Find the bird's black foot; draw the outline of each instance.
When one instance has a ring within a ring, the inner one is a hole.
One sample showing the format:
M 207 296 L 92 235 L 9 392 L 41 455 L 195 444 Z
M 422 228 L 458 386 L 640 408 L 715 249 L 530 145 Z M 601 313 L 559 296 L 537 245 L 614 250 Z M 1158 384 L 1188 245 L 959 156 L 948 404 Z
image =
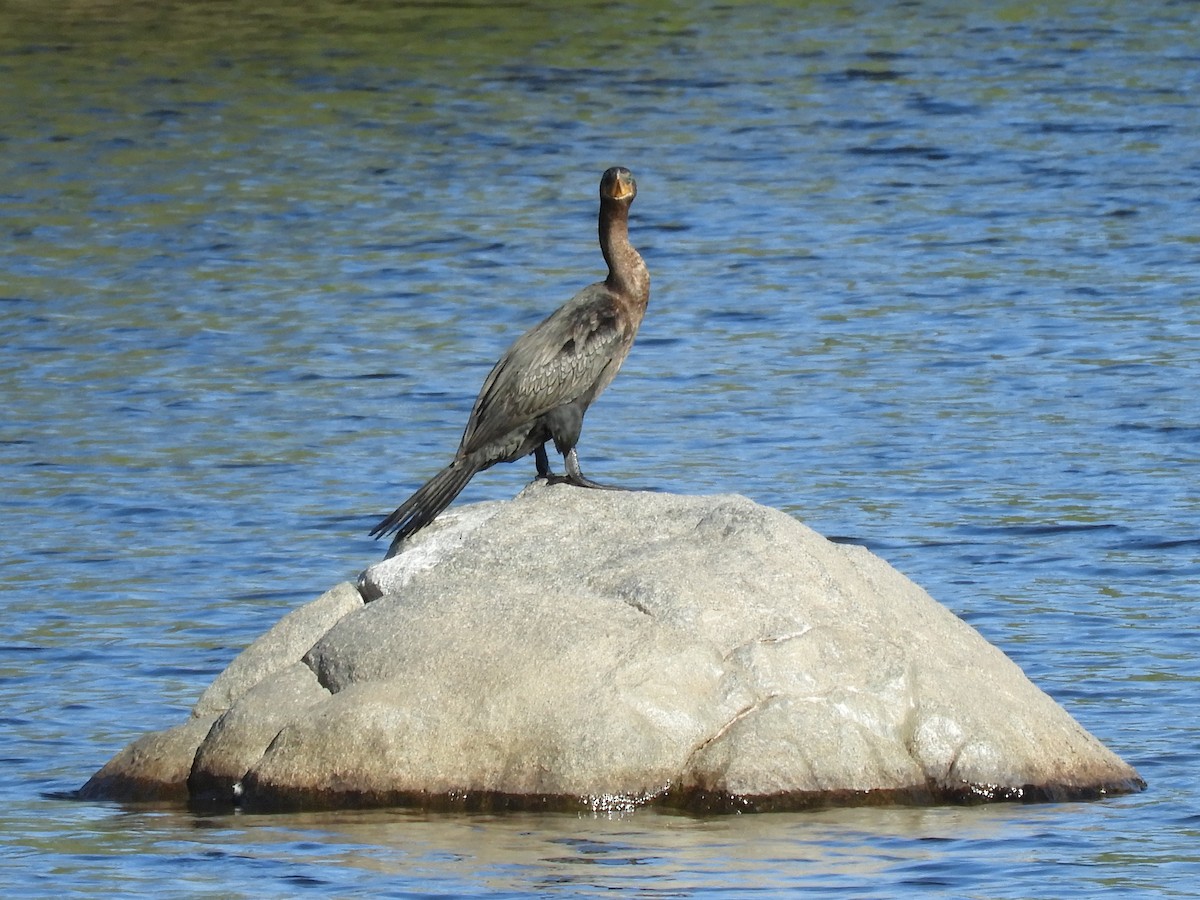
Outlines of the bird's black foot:
M 556 475 L 549 471 L 548 464 L 545 472 L 539 471 L 539 477 L 545 477 L 548 484 L 568 484 L 589 489 L 622 491 L 630 489 L 624 487 L 599 483 L 592 480 L 584 475 L 580 469 L 576 452 L 573 448 L 566 454 L 565 463 L 567 471 L 566 475 Z
M 551 485 L 558 484 L 568 484 L 579 487 L 602 490 L 625 491 L 631 489 L 620 486 L 598 483 L 580 474 L 574 478 L 568 474 L 561 475 L 551 474 L 546 476 L 538 476 L 545 478 L 547 484 Z

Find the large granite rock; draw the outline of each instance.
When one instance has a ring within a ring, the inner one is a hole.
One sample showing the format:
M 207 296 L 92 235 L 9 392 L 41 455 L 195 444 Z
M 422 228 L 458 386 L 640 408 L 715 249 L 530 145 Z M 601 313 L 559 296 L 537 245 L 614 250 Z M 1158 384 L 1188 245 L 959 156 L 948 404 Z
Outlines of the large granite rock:
M 161 795 L 265 809 L 402 804 L 441 808 L 624 808 L 650 802 L 702 811 L 785 809 L 839 803 L 910 803 L 1091 798 L 1143 788 L 1140 777 L 1031 683 L 1009 659 L 905 577 L 861 547 L 833 544 L 788 516 L 735 496 L 702 497 L 593 491 L 534 484 L 514 500 L 452 510 L 387 560 L 289 616 L 241 655 L 202 697 L 189 724 L 145 737 L 121 752 L 82 789 L 85 796 L 145 800 L 159 778 Z

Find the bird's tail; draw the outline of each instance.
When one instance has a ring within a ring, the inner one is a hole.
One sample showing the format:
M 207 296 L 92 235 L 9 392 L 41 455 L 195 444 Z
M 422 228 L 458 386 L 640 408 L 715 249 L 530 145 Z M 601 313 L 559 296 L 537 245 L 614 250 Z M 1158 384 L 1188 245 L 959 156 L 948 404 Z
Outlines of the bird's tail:
M 378 538 L 395 532 L 397 542 L 410 536 L 428 524 L 452 502 L 478 470 L 466 460 L 458 459 L 435 475 L 394 511 L 375 526 L 369 535 Z

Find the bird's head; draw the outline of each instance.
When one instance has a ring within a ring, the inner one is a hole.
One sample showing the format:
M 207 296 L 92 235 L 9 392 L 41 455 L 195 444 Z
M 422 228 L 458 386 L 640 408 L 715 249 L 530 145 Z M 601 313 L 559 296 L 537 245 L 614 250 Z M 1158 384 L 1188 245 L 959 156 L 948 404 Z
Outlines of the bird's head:
M 600 186 L 600 196 L 602 200 L 613 200 L 631 202 L 636 195 L 637 189 L 636 182 L 632 174 L 628 169 L 619 166 L 610 168 L 603 174 Z

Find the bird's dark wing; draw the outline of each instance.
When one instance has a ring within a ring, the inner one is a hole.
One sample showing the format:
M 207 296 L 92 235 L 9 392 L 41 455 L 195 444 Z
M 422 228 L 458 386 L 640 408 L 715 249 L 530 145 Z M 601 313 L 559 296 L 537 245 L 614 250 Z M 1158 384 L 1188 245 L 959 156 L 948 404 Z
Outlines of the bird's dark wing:
M 583 289 L 561 308 L 518 339 L 495 366 L 484 383 L 463 437 L 462 449 L 469 454 L 555 408 L 584 398 L 586 406 L 612 380 L 628 352 L 633 337 L 611 294 L 602 282 Z

